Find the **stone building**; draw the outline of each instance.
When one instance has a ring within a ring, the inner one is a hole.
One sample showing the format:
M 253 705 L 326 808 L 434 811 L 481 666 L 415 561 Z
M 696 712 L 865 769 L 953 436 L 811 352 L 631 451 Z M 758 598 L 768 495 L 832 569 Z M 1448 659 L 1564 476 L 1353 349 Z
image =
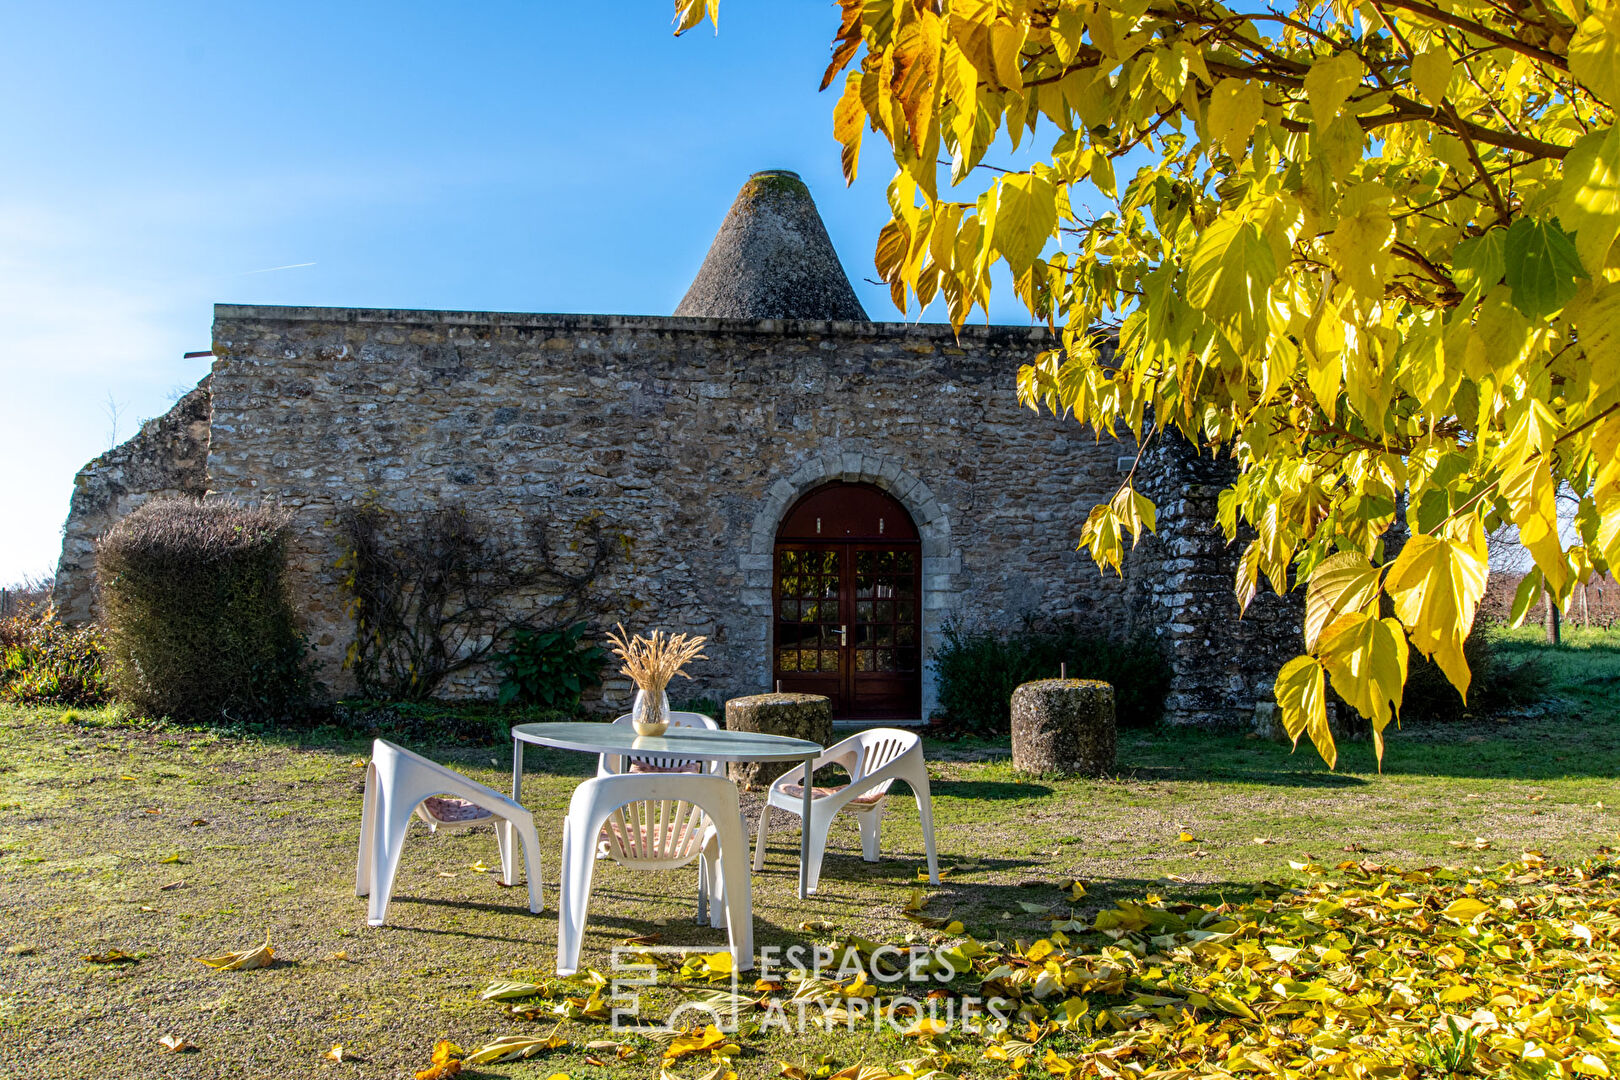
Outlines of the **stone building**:
M 946 621 L 1011 628 L 1027 613 L 1081 621 L 1102 633 L 1151 632 L 1161 637 L 1175 673 L 1168 710 L 1172 722 L 1246 723 L 1287 649 L 1297 615 L 1286 602 L 1263 598 L 1240 623 L 1231 594 L 1233 559 L 1212 522 L 1221 469 L 1184 446 L 1161 439 L 1138 474 L 1159 503 L 1159 534 L 1136 548 L 1123 578 L 1103 575 L 1075 545 L 1088 508 L 1115 491 L 1135 446 L 1100 440 L 1072 422 L 1018 407 L 1015 372 L 1047 342 L 1041 329 L 872 323 L 861 309 L 805 187 L 793 173 L 764 172 L 746 183 L 674 317 L 216 306 L 212 374 L 168 415 L 84 469 L 77 481 L 57 582 L 59 607 L 73 618 L 91 617 L 91 539 L 149 494 L 173 491 L 279 503 L 296 513 L 292 580 L 329 689 L 352 690 L 343 659 L 352 639 L 334 521 L 355 505 L 376 504 L 405 522 L 439 506 L 467 507 L 517 547 L 531 542 L 536 521 L 562 532 L 593 521 L 621 534 L 626 550 L 596 585 L 629 628 L 665 627 L 708 634 L 713 642 L 689 692 L 719 699 L 781 686 L 830 694 L 843 718 L 926 718 L 936 703 L 928 658 Z M 461 672 L 444 687 L 449 695 L 489 693 L 496 676 L 484 665 Z M 517 591 L 506 603 L 513 619 L 543 615 L 544 591 Z M 609 680 L 605 703 L 625 701 L 625 684 Z

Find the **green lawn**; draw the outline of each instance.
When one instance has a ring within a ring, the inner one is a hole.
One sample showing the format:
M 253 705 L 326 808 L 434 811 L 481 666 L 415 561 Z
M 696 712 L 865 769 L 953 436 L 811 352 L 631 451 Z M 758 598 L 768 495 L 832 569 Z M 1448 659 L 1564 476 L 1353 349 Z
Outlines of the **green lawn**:
M 366 743 L 362 741 L 269 739 L 121 722 L 109 711 L 0 708 L 0 1060 L 26 1076 L 399 1076 L 424 1067 L 436 1038 L 471 1047 L 503 1034 L 550 1031 L 555 1020 L 519 1019 L 476 995 L 494 979 L 545 979 L 554 963 L 558 826 L 571 789 L 594 763 L 566 752 L 531 752 L 525 798 L 541 825 L 547 910 L 529 916 L 523 893 L 472 867 L 497 861 L 488 832 L 410 836 L 387 928 L 369 929 L 352 881 Z M 1004 743 L 929 744 L 944 884 L 926 889 L 928 914 L 960 920 L 977 939 L 1035 939 L 1050 925 L 1020 904 L 1065 906 L 1058 885 L 1078 877 L 1090 891 L 1074 908 L 1082 917 L 1129 897 L 1241 900 L 1297 862 L 1492 865 L 1532 848 L 1571 861 L 1615 840 L 1620 824 L 1620 709 L 1613 698 L 1620 654 L 1612 640 L 1576 640 L 1552 656 L 1558 704 L 1514 718 L 1405 729 L 1392 735 L 1381 774 L 1366 743 L 1342 747 L 1338 772 L 1328 772 L 1309 749 L 1184 731 L 1121 733 L 1118 776 L 1099 781 L 1028 779 L 1011 770 Z M 801 903 L 794 894 L 797 830 L 785 816 L 773 827 L 769 866 L 753 880 L 759 945 L 811 944 L 836 929 L 883 942 L 937 938 L 901 914 L 923 861 L 914 805 L 892 799 L 882 864 L 861 863 L 854 825 L 836 828 L 819 895 Z M 659 934 L 665 944 L 720 949 L 723 933 L 691 924 L 696 871 L 629 872 L 605 863 L 597 878 L 584 965 L 607 971 L 611 946 L 629 936 Z M 778 1060 L 829 1055 L 833 1067 L 909 1057 L 914 1039 L 755 1035 L 732 1063 L 740 1077 L 776 1076 Z M 589 1065 L 587 1042 L 608 1036 L 605 1023 L 570 1019 L 559 1031 L 569 1045 L 517 1064 L 469 1068 L 463 1076 L 657 1075 L 657 1064 Z M 420 748 L 492 786 L 505 786 L 508 749 Z M 269 931 L 278 963 L 257 972 L 214 973 L 190 959 L 255 945 Z M 170 1034 L 190 1040 L 196 1052 L 167 1056 L 156 1040 Z M 137 962 L 93 965 L 80 957 L 120 949 Z M 363 1060 L 338 1066 L 321 1058 L 337 1042 Z M 964 1059 L 955 1066 L 974 1076 L 1006 1072 Z

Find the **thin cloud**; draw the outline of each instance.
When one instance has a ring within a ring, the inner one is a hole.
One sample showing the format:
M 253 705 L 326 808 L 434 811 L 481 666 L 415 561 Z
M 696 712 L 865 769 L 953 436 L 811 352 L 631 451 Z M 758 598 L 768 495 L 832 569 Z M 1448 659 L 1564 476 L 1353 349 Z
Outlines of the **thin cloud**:
M 245 276 L 301 268 L 313 267 L 318 264 L 314 261 L 296 264 L 290 264 L 282 266 L 253 270 L 240 273 L 236 276 Z

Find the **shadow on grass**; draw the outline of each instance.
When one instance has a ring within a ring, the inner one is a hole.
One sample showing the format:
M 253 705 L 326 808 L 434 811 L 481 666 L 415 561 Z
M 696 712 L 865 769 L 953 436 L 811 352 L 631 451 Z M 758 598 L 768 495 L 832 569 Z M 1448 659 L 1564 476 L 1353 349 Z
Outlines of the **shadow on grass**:
M 527 908 L 527 893 L 519 886 L 522 895 L 510 905 L 469 900 L 395 895 L 390 900 L 389 906 L 391 915 L 398 905 L 415 905 L 505 916 L 517 914 L 530 915 Z M 534 939 L 481 932 L 463 928 L 402 925 L 391 919 L 386 928 L 392 933 L 411 933 L 507 942 L 530 946 L 536 943 Z M 548 914 L 555 918 L 555 903 L 551 902 L 547 910 L 533 916 L 537 921 Z
M 1255 769 L 1160 765 L 1144 765 L 1123 767 L 1118 778 L 1125 781 L 1234 782 L 1276 787 L 1293 787 L 1339 789 L 1365 786 L 1369 781 L 1360 777 L 1338 772 L 1299 770 Z
M 1531 782 L 1620 775 L 1620 713 L 1569 702 L 1549 714 L 1446 722 L 1413 720 L 1386 730 L 1382 770 L 1369 740 L 1339 741 L 1337 771 L 1330 771 L 1306 740 L 1291 752 L 1288 746 L 1236 735 L 1159 730 L 1121 743 L 1119 771 L 1125 779 L 1309 788 L 1351 788 L 1393 778 L 1509 779 Z
M 930 780 L 931 795 L 936 798 L 951 798 L 992 801 L 1014 801 L 1035 799 L 1053 794 L 1051 787 L 1038 783 L 983 780 L 962 781 L 956 780 Z M 901 783 L 897 783 L 894 790 L 907 791 Z

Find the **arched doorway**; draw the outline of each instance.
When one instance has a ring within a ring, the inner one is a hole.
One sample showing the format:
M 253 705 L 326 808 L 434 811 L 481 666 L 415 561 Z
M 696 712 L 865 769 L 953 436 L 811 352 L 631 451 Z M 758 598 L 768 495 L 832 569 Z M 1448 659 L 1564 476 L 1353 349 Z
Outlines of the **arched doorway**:
M 834 719 L 919 719 L 921 707 L 921 548 L 918 529 L 900 502 L 872 485 L 839 481 L 813 488 L 791 507 L 778 526 L 773 563 L 773 677 L 783 690 L 823 694 L 831 700 Z

